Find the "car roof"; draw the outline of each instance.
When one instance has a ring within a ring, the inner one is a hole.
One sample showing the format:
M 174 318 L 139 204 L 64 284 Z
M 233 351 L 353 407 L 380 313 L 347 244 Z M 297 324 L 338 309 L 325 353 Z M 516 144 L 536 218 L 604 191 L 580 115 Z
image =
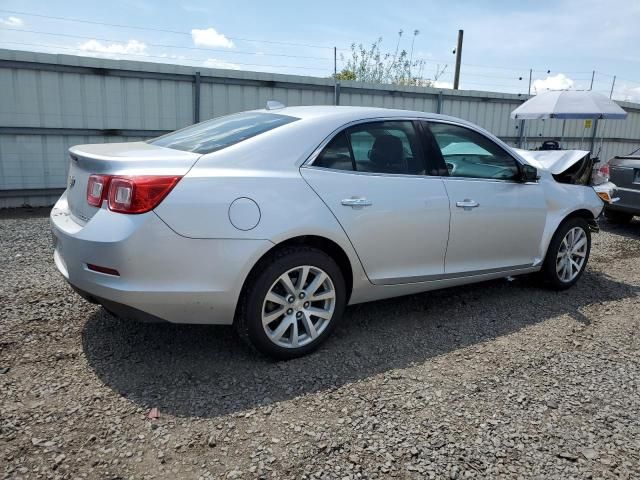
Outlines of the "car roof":
M 305 120 L 322 119 L 327 119 L 332 118 L 341 123 L 346 123 L 354 121 L 387 117 L 416 117 L 435 120 L 442 120 L 451 121 L 462 124 L 468 124 L 470 123 L 458 118 L 427 112 L 376 107 L 315 105 L 313 106 L 293 106 L 269 110 L 265 109 L 255 110 L 260 112 L 287 115 Z

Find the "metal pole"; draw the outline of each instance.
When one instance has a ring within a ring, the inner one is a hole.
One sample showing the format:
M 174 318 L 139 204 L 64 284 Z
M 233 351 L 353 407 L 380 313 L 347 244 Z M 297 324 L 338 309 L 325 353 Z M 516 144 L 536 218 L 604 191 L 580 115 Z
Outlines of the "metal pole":
M 594 81 L 595 74 L 596 72 L 594 71 L 596 70 L 592 71 L 592 74 L 590 86 L 589 90 L 592 90 Z
M 438 94 L 437 99 L 437 112 L 435 113 L 441 114 L 442 112 L 443 97 L 443 93 L 441 90 Z
M 198 123 L 200 120 L 200 97 L 201 83 L 200 72 L 196 72 L 194 76 L 194 96 L 193 115 L 194 123 Z
M 338 105 L 339 103 L 339 98 L 337 72 L 337 47 L 334 46 L 334 105 Z
M 609 97 L 611 100 L 614 89 L 616 80 L 616 76 L 614 75 L 613 79 L 610 93 L 610 97 Z
M 458 38 L 456 52 L 456 61 L 454 79 L 453 89 L 456 90 L 459 88 L 459 81 L 461 64 L 461 60 L 463 39 L 463 30 L 458 30 Z
M 521 118 L 519 125 L 519 133 L 518 137 L 517 144 L 519 148 L 522 148 L 524 133 L 525 120 Z
M 530 69 L 529 76 L 528 94 L 529 95 L 531 95 L 532 76 L 532 69 Z
M 593 125 L 593 131 L 591 137 L 590 146 L 590 150 L 594 155 L 594 149 L 597 131 L 598 125 L 598 118 L 596 118 Z

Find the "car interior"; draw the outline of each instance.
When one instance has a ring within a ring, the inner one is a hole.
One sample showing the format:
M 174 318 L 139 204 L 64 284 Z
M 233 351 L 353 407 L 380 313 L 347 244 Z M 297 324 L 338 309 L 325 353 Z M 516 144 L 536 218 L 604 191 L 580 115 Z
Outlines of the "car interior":
M 314 166 L 335 169 L 378 173 L 423 175 L 425 171 L 422 160 L 412 152 L 417 151 L 415 133 L 411 132 L 412 139 L 404 128 L 387 128 L 386 126 L 373 124 L 355 128 L 339 134 L 329 144 L 314 163 Z
M 509 155 L 496 145 L 476 132 L 459 126 L 434 123 L 429 126 L 440 149 L 450 176 L 461 177 L 497 179 L 507 180 L 516 178 L 518 174 L 518 167 L 516 161 Z

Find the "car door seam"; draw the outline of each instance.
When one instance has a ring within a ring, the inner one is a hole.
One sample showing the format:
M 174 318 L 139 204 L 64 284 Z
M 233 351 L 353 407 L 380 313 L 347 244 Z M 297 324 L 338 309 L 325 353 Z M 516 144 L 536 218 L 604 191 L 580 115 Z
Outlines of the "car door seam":
M 447 197 L 448 201 L 449 214 L 448 231 L 447 240 L 445 248 L 445 252 L 443 260 L 443 273 L 446 273 L 446 262 L 449 245 L 450 238 L 451 234 L 451 223 L 452 219 L 451 202 L 451 198 L 447 188 L 446 182 L 444 178 L 441 178 Z
M 375 285 L 370 278 L 358 253 L 351 239 L 342 224 L 336 216 L 332 210 L 322 197 L 313 187 L 307 180 L 302 173 L 303 165 L 299 169 L 299 174 L 303 180 L 316 195 L 329 211 L 336 221 L 340 228 L 344 233 L 347 240 L 351 246 L 355 254 L 368 281 L 373 285 Z

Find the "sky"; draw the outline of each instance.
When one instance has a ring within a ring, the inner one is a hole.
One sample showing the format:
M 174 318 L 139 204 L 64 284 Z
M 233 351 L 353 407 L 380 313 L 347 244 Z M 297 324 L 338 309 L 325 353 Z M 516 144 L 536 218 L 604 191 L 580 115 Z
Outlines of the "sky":
M 394 52 L 401 29 L 400 47 L 410 51 L 413 42 L 413 58 L 425 60 L 423 77 L 433 80 L 436 72 L 444 68 L 444 73 L 437 78 L 436 87 L 451 88 L 455 62 L 454 50 L 459 28 L 464 30 L 460 88 L 471 90 L 528 93 L 531 69 L 531 94 L 550 89 L 591 89 L 610 95 L 613 86 L 613 99 L 640 101 L 640 1 L 636 0 L 436 1 L 345 1 L 325 0 L 321 2 L 286 1 L 148 0 L 46 0 L 0 0 L 0 48 L 144 61 L 177 63 L 209 67 L 327 77 L 333 73 L 335 46 L 339 71 L 353 44 L 369 45 L 382 36 L 382 51 Z

